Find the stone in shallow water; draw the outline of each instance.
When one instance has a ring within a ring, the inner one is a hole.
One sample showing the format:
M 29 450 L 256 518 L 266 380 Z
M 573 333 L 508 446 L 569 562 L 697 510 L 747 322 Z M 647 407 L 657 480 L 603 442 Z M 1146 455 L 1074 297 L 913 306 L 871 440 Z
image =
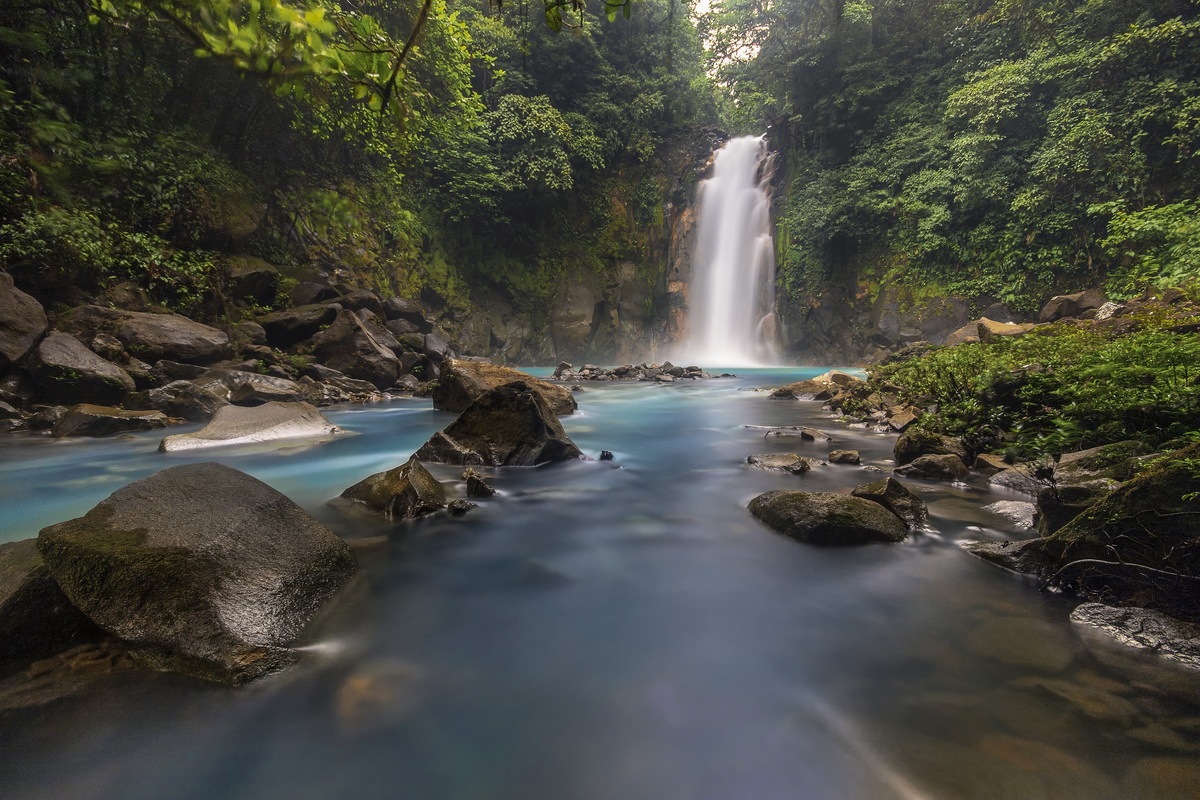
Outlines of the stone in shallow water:
M 348 546 L 282 494 L 253 477 L 214 462 L 172 467 L 121 488 L 85 515 L 41 530 L 37 545 L 48 570 L 74 605 L 106 631 L 124 641 L 138 658 L 153 667 L 229 683 L 242 683 L 292 664 L 299 656 L 291 647 L 317 612 L 355 575 L 358 566 Z
M 1099 603 L 1083 603 L 1073 611 L 1070 618 L 1076 624 L 1097 630 L 1114 641 L 1136 649 L 1149 651 L 1192 669 L 1200 670 L 1200 625 L 1189 623 L 1149 609 L 1130 607 L 1118 608 Z
M 794 453 L 784 453 L 782 454 L 759 454 L 748 456 L 746 462 L 751 465 L 764 470 L 781 471 L 801 475 L 810 471 L 814 463 L 813 459 L 806 458 Z
M 983 511 L 1005 518 L 1019 527 L 1028 529 L 1033 527 L 1037 508 L 1031 503 L 1020 501 L 999 501 L 983 507 Z
M 898 481 L 890 477 L 880 481 L 860 485 L 853 490 L 852 495 L 880 504 L 904 521 L 910 530 L 920 528 L 928 519 L 927 503 Z
M 345 490 L 340 497 L 360 503 L 389 518 L 405 519 L 426 516 L 447 506 L 447 495 L 445 489 L 414 456 L 404 464 L 391 470 L 374 474 Z
M 828 456 L 829 463 L 840 464 L 859 465 L 861 461 L 861 457 L 859 451 L 846 449 L 831 450 Z
M 790 490 L 767 492 L 753 499 L 749 505 L 751 513 L 775 531 L 806 543 L 822 545 L 847 545 L 877 542 L 899 542 L 907 537 L 907 530 L 900 518 L 879 504 L 860 498 L 834 493 Z
M 327 436 L 341 431 L 331 423 L 311 404 L 304 402 L 289 403 L 269 402 L 258 406 L 248 407 L 229 405 L 220 408 L 205 427 L 193 433 L 172 435 L 161 440 L 160 451 L 171 452 L 198 449 L 228 445 L 255 443 L 282 439 Z
M 152 430 L 166 427 L 170 421 L 161 411 L 132 411 L 110 407 L 87 404 L 81 404 L 71 408 L 53 424 L 52 433 L 57 438 L 69 436 L 83 436 L 98 437 L 114 435 L 119 433 Z

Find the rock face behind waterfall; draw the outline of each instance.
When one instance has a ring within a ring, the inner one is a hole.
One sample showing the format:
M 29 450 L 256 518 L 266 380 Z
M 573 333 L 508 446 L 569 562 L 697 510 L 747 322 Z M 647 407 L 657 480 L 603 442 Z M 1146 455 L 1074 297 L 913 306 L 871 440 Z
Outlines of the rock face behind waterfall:
M 416 458 L 426 461 L 463 465 L 513 466 L 532 466 L 546 462 L 582 458 L 582 453 L 569 438 L 541 395 L 525 382 L 519 381 L 489 390 L 468 406 L 454 422 L 443 431 L 437 433 L 416 452 Z
M 289 648 L 320 608 L 353 577 L 358 567 L 349 547 L 282 494 L 244 473 L 213 462 L 169 468 L 118 490 L 84 516 L 42 529 L 37 544 L 48 570 L 73 604 L 102 628 L 128 643 L 137 657 L 153 667 L 236 684 L 273 672 L 297 660 L 297 653 Z

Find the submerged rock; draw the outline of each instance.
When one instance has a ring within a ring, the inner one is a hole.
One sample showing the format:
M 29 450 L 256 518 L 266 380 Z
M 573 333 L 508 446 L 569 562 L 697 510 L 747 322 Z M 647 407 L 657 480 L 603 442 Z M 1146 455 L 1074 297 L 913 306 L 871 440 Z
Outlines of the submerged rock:
M 413 456 L 404 464 L 391 470 L 371 475 L 343 492 L 340 497 L 363 504 L 389 518 L 403 519 L 424 516 L 447 507 L 447 494 L 441 483 Z
M 79 404 L 69 409 L 53 424 L 52 433 L 56 438 L 71 436 L 82 436 L 99 437 L 131 432 L 152 430 L 166 427 L 169 423 L 167 416 L 159 411 L 124 410 L 112 407 L 89 404 Z
M 569 438 L 539 392 L 522 380 L 489 390 L 468 406 L 457 419 L 443 431 L 437 433 L 417 451 L 416 456 L 421 460 L 460 465 L 531 466 L 547 462 L 583 458 L 582 453 Z
M 292 664 L 299 656 L 290 647 L 316 613 L 358 570 L 348 546 L 279 492 L 248 475 L 216 463 L 174 466 L 118 490 L 82 517 L 45 528 L 38 536 L 38 548 L 50 573 L 73 604 L 104 629 L 126 642 L 139 659 L 153 667 L 229 683 L 242 683 Z
M 898 481 L 889 477 L 880 481 L 860 485 L 853 490 L 852 496 L 861 498 L 880 504 L 901 519 L 911 531 L 923 526 L 928 518 L 927 506 L 923 500 Z
M 1179 620 L 1162 613 L 1142 608 L 1119 608 L 1099 603 L 1083 603 L 1069 615 L 1072 622 L 1095 629 L 1117 642 L 1140 650 L 1147 650 L 1195 670 L 1200 670 L 1200 625 Z
M 281 439 L 324 436 L 340 432 L 339 428 L 332 424 L 313 406 L 306 402 L 287 403 L 270 402 L 257 406 L 248 407 L 229 405 L 220 408 L 205 427 L 193 433 L 171 435 L 161 440 L 160 451 L 171 452 L 237 444 L 255 443 Z
M 749 505 L 750 512 L 775 531 L 803 542 L 821 545 L 850 545 L 877 542 L 899 542 L 907 537 L 906 527 L 899 517 L 880 504 L 861 498 L 835 493 L 789 490 L 768 492 L 753 499 Z
M 563 387 L 540 380 L 518 370 L 483 362 L 454 359 L 449 359 L 444 363 L 442 373 L 430 393 L 435 409 L 461 412 L 486 392 L 499 386 L 521 381 L 537 392 L 556 415 L 572 414 L 577 408 L 577 403 L 570 391 Z
M 759 454 L 748 456 L 746 462 L 753 466 L 766 470 L 782 471 L 800 475 L 804 474 L 810 471 L 814 463 L 813 459 L 806 458 L 794 453 L 786 453 L 782 454 Z

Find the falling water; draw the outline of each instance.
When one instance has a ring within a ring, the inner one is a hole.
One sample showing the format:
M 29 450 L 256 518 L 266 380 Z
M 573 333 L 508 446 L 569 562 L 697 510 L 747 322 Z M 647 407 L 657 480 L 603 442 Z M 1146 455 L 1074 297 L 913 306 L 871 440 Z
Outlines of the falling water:
M 714 366 L 744 366 L 775 362 L 776 319 L 774 309 L 775 260 L 767 189 L 773 156 L 768 150 L 764 136 L 734 138 L 715 154 L 713 174 L 700 188 L 696 260 L 689 304 L 687 354 L 689 361 Z

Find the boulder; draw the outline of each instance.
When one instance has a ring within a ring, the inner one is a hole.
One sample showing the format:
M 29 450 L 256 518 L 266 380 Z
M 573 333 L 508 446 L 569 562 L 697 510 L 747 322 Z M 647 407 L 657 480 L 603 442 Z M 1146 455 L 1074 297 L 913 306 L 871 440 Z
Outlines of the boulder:
M 412 323 L 406 320 L 401 320 L 387 320 L 384 326 L 391 334 L 398 338 L 407 335 L 420 333 L 420 326 Z
M 1020 528 L 1027 529 L 1033 528 L 1037 514 L 1037 507 L 1032 503 L 1021 501 L 997 501 L 986 506 L 981 510 L 1003 518 Z
M 572 414 L 578 405 L 571 392 L 564 387 L 539 380 L 519 370 L 484 362 L 456 359 L 450 359 L 443 363 L 442 373 L 431 393 L 434 407 L 443 410 L 461 412 L 486 392 L 499 386 L 521 381 L 541 395 L 554 414 L 561 415 Z
M 987 478 L 1012 467 L 1001 454 L 982 453 L 977 455 L 972 468 Z
M 430 333 L 425 335 L 422 354 L 435 363 L 441 363 L 450 357 L 451 346 L 448 340 L 444 337 L 434 333 Z
M 345 490 L 341 497 L 364 505 L 388 518 L 406 519 L 424 516 L 447 507 L 447 494 L 440 482 L 413 456 L 404 464 L 389 471 L 373 474 Z
M 347 310 L 356 312 L 363 311 L 369 311 L 380 319 L 384 319 L 384 309 L 381 300 L 374 292 L 364 289 L 359 289 L 342 294 L 333 301 Z
M 829 462 L 835 464 L 859 465 L 861 462 L 861 457 L 859 451 L 850 449 L 837 449 L 829 452 L 828 457 Z
M 192 380 L 194 384 L 220 398 L 238 405 L 260 405 L 267 402 L 297 402 L 304 396 L 301 387 L 295 382 L 291 380 L 238 369 L 215 368 Z
M 127 397 L 125 404 L 127 408 L 138 410 L 155 410 L 160 411 L 171 417 L 181 418 L 194 422 L 205 422 L 211 419 L 218 409 L 228 404 L 228 400 L 189 381 L 181 380 L 172 382 L 163 386 L 132 394 Z
M 920 428 L 910 428 L 899 436 L 894 446 L 893 454 L 897 465 L 906 465 L 921 455 L 943 455 L 950 454 L 958 456 L 965 466 L 967 458 L 967 450 L 959 440 Z
M 323 304 L 309 304 L 267 314 L 258 318 L 257 322 L 264 328 L 269 346 L 283 350 L 311 338 L 334 321 L 338 313 L 336 308 Z
M 131 432 L 152 430 L 166 427 L 169 423 L 167 416 L 160 411 L 150 410 L 125 410 L 112 407 L 89 404 L 80 404 L 72 407 L 53 424 L 52 433 L 54 437 L 80 436 L 99 437 Z
M 433 329 L 432 323 L 427 319 L 421 306 L 413 301 L 397 297 L 393 297 L 383 302 L 383 314 L 387 321 L 402 320 L 414 326 L 414 332 L 425 333 L 431 333 Z
M 57 653 L 79 644 L 97 640 L 103 636 L 103 632 L 73 606 L 46 568 L 33 538 L 0 545 L 0 675 L 10 670 L 4 668 L 9 664 L 16 666 Z
M 267 338 L 265 329 L 258 322 L 246 321 L 237 324 L 234 328 L 234 334 L 236 339 L 250 345 L 259 346 L 267 346 Z
M 163 359 L 194 364 L 206 364 L 228 357 L 231 353 L 229 337 L 224 332 L 176 314 L 162 314 L 127 311 L 96 306 L 80 306 L 60 315 L 56 322 L 56 327 L 77 337 L 82 341 L 92 341 L 98 333 L 108 333 L 116 337 L 130 354 L 150 363 Z
M 862 383 L 861 379 L 840 371 L 831 371 L 816 377 L 786 385 L 773 390 L 768 397 L 778 399 L 827 400 L 840 389 Z
M 392 349 L 388 347 L 351 311 L 343 310 L 338 312 L 332 324 L 325 330 L 313 337 L 313 352 L 320 361 L 350 377 L 370 382 L 381 390 L 391 387 L 402 373 L 401 364 Z
M 1127 440 L 1084 450 L 1062 454 L 1055 465 L 1054 472 L 1055 480 L 1061 484 L 1074 483 L 1078 484 L 1097 479 L 1107 479 L 1119 481 L 1127 480 L 1137 473 L 1141 457 L 1150 454 L 1150 448 L 1143 443 L 1135 440 Z
M 813 460 L 794 453 L 786 453 L 784 454 L 760 454 L 748 456 L 746 462 L 753 466 L 766 470 L 782 471 L 798 475 L 802 475 L 810 471 L 813 465 Z
M 49 572 L 73 604 L 101 627 L 127 643 L 136 657 L 153 667 L 238 685 L 296 662 L 298 653 L 290 648 L 319 609 L 353 577 L 358 567 L 348 546 L 282 494 L 254 478 L 224 465 L 205 463 L 172 467 L 119 489 L 84 516 L 42 529 L 37 544 Z
M 305 281 L 298 284 L 290 290 L 289 295 L 293 307 L 297 307 L 318 304 L 334 299 L 338 293 L 333 287 L 327 284 L 309 281 Z
M 306 402 L 269 402 L 261 405 L 249 407 L 229 405 L 220 408 L 205 427 L 193 433 L 171 435 L 163 439 L 159 447 L 164 453 L 229 445 L 255 443 L 282 439 L 322 437 L 341 431 L 331 423 L 313 406 Z
M 1119 486 L 1118 482 L 1102 479 L 1098 479 L 1081 483 L 1058 486 L 1043 486 L 1037 494 L 1038 522 L 1037 526 L 1039 534 L 1046 536 L 1053 534 Z
M 245 255 L 232 256 L 226 262 L 229 275 L 229 287 L 235 297 L 248 299 L 265 306 L 275 301 L 279 279 L 279 273 L 276 267 L 259 258 Z
M 1038 322 L 1045 323 L 1071 317 L 1077 317 L 1085 311 L 1101 308 L 1108 301 L 1100 289 L 1091 289 L 1077 293 L 1052 297 L 1042 308 L 1038 317 Z
M 902 433 L 908 429 L 913 424 L 919 420 L 922 415 L 919 410 L 909 407 L 898 409 L 888 417 L 888 426 L 894 431 L 898 433 Z
M 878 542 L 898 542 L 907 538 L 907 530 L 901 519 L 880 504 L 862 498 L 836 493 L 788 490 L 767 492 L 753 499 L 749 505 L 750 513 L 777 532 L 806 543 L 821 545 L 848 545 Z
M 921 528 L 928 519 L 927 507 L 924 501 L 898 481 L 890 477 L 880 481 L 860 485 L 853 490 L 852 495 L 882 505 L 902 520 L 910 530 Z
M 443 431 L 437 433 L 416 452 L 417 458 L 426 461 L 464 465 L 515 466 L 532 466 L 546 462 L 583 458 L 582 453 L 568 437 L 541 394 L 525 382 L 518 381 L 486 391 L 467 407 L 457 419 Z
M 31 296 L 16 288 L 10 275 L 0 271 L 0 370 L 6 370 L 24 359 L 47 331 L 48 323 L 46 315 L 40 303 Z
M 1000 338 L 1022 336 L 1038 326 L 1031 323 L 1021 324 L 1009 322 L 1000 322 L 983 316 L 978 323 L 978 334 L 980 341 L 988 343 Z
M 1018 571 L 1038 574 L 1054 586 L 1075 591 L 1087 598 L 1112 604 L 1128 604 L 1151 608 L 1176 616 L 1193 619 L 1200 617 L 1200 517 L 1192 500 L 1184 499 L 1196 490 L 1193 462 L 1200 458 L 1200 444 L 1196 444 L 1159 461 L 1087 508 L 1054 533 L 1009 547 L 1005 565 Z
M 103 405 L 119 403 L 127 394 L 136 388 L 134 381 L 123 369 L 93 353 L 72 336 L 58 332 L 50 332 L 35 349 L 31 362 L 31 370 L 41 398 L 49 402 L 69 405 L 77 403 L 92 402 Z
M 979 325 L 978 321 L 972 321 L 955 330 L 948 335 L 943 342 L 943 346 L 950 347 L 956 346 L 961 344 L 978 342 L 980 340 L 979 333 Z
M 927 455 L 919 456 L 906 465 L 898 467 L 893 471 L 899 475 L 915 478 L 937 480 L 966 480 L 970 474 L 968 469 L 961 458 L 956 455 L 949 454 L 945 455 Z
M 491 485 L 486 482 L 482 475 L 473 469 L 469 468 L 463 472 L 461 477 L 466 483 L 466 489 L 468 497 L 487 497 L 494 496 L 497 492 Z

